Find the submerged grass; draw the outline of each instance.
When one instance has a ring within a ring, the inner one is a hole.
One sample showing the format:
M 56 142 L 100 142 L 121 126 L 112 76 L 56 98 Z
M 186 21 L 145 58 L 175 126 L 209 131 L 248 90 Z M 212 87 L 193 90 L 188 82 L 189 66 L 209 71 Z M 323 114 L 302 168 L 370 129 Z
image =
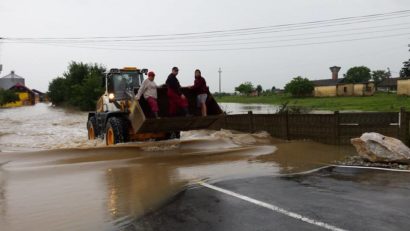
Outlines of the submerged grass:
M 255 103 L 262 104 L 267 104 L 280 105 L 288 101 L 290 106 L 307 107 L 316 110 L 346 111 L 370 111 L 393 112 L 398 112 L 403 106 L 406 110 L 410 110 L 410 97 L 406 96 L 399 96 L 395 94 L 381 93 L 377 93 L 373 96 L 363 97 L 329 97 L 317 98 L 313 97 L 301 98 L 295 98 L 290 96 L 284 95 L 261 96 L 257 97 L 245 96 L 224 96 L 216 98 L 218 102 L 242 103 L 247 104 Z

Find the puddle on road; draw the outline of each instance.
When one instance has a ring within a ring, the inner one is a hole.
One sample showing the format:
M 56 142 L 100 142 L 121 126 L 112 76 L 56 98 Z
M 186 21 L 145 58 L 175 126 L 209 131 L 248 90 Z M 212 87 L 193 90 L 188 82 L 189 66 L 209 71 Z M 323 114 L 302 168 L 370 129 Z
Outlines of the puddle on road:
M 328 164 L 335 160 L 343 158 L 353 150 L 310 142 L 287 142 L 271 139 L 266 133 L 252 134 L 243 134 L 226 131 L 196 131 L 183 133 L 182 139 L 157 142 L 136 143 L 105 147 L 102 142 L 90 142 L 86 140 L 85 114 L 68 112 L 43 105 L 9 110 L 0 110 L 0 149 L 7 152 L 0 152 L 0 230 L 115 230 L 128 224 L 140 216 L 157 208 L 185 188 L 189 183 L 199 179 L 208 179 L 212 182 L 229 179 L 271 175 L 308 170 Z M 37 115 L 27 123 L 10 128 L 9 120 L 22 121 L 25 117 L 21 113 Z M 62 147 L 67 149 L 54 150 Z

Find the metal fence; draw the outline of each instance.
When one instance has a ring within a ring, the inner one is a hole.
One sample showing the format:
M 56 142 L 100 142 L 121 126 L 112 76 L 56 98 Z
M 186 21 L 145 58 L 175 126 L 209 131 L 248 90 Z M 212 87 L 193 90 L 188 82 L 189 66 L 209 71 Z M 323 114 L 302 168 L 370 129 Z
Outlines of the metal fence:
M 320 142 L 328 144 L 349 144 L 351 138 L 359 137 L 366 132 L 377 132 L 389 136 L 401 139 L 404 143 L 409 144 L 409 125 L 410 113 L 403 109 L 399 112 L 351 113 L 340 113 L 336 111 L 332 114 L 254 114 L 250 111 L 248 114 L 234 115 L 225 115 L 221 120 L 214 124 L 213 128 L 221 128 L 246 132 L 251 132 L 266 131 L 273 137 L 290 140 L 297 140 L 306 139 Z

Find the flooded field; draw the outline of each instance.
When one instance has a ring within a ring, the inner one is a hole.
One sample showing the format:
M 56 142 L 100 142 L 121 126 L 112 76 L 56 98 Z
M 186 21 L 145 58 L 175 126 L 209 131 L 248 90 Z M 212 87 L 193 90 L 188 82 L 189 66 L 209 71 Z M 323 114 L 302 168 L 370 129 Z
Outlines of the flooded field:
M 198 180 L 206 179 L 211 182 L 257 176 L 268 176 L 307 171 L 333 162 L 353 153 L 351 147 L 339 147 L 307 142 L 288 142 L 272 139 L 267 133 L 247 134 L 236 133 L 229 131 L 193 131 L 183 133 L 181 140 L 172 140 L 157 142 L 135 143 L 106 147 L 103 141 L 88 142 L 85 128 L 87 117 L 86 113 L 75 112 L 54 108 L 44 104 L 39 104 L 33 107 L 0 110 L 0 179 L 0 226 L 2 230 L 119 230 L 136 220 L 141 216 L 158 208 L 184 189 L 194 186 Z

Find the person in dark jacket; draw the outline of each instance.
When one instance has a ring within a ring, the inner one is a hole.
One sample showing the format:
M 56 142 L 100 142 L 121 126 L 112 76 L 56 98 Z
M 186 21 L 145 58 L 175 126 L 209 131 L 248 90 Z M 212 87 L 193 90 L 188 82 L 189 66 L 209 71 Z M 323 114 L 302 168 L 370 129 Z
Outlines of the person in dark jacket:
M 168 77 L 166 81 L 167 89 L 167 93 L 169 105 L 169 116 L 176 116 L 177 112 L 178 109 L 182 109 L 184 111 L 185 115 L 189 115 L 188 108 L 188 101 L 184 94 L 183 94 L 181 90 L 181 86 L 177 78 L 178 72 L 179 74 L 179 70 L 177 67 L 173 67 L 172 72 Z
M 208 94 L 208 88 L 207 88 L 205 79 L 202 77 L 201 72 L 199 69 L 195 70 L 195 79 L 193 87 L 191 89 L 196 93 L 197 97 L 197 107 L 200 108 L 201 108 L 201 112 L 202 116 L 207 116 L 207 109 L 206 102 Z

